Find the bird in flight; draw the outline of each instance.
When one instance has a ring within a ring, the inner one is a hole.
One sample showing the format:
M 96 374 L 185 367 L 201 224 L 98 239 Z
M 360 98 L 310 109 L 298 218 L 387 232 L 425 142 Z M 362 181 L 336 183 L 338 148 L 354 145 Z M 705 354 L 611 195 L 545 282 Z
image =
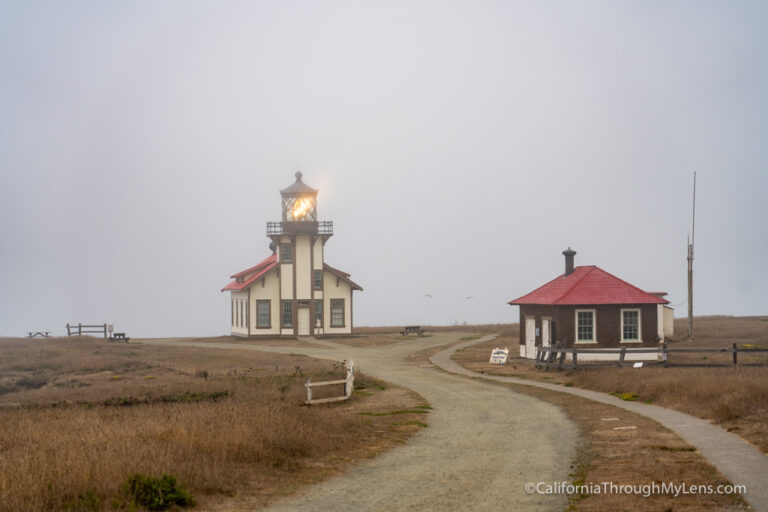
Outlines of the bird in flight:
M 474 297 L 472 296 L 468 296 L 467 295 L 466 300 L 472 299 Z
M 425 294 L 424 297 L 427 297 L 431 299 L 432 298 L 431 294 Z

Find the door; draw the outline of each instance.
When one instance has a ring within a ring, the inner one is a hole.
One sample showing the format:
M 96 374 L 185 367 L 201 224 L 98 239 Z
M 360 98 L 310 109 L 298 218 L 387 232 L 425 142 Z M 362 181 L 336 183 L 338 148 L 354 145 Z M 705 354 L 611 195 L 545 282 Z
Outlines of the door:
M 536 358 L 535 339 L 535 317 L 528 317 L 525 319 L 526 347 L 526 358 Z
M 299 307 L 298 312 L 298 336 L 310 336 L 310 312 L 309 307 Z
M 542 319 L 542 328 L 541 332 L 542 338 L 542 346 L 547 347 L 551 346 L 550 319 Z

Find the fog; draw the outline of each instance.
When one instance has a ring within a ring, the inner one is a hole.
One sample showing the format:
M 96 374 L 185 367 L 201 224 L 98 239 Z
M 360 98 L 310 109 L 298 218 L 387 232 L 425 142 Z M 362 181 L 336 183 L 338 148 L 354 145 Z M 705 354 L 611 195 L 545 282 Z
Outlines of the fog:
M 354 325 L 501 323 L 517 321 L 517 308 L 505 304 L 563 273 L 563 249 L 576 249 L 576 265 L 596 265 L 645 290 L 666 291 L 678 317 L 686 314 L 686 240 L 691 231 L 693 171 L 697 171 L 695 314 L 768 315 L 768 207 L 763 197 L 768 187 L 768 32 L 764 31 L 768 4 L 756 2 L 185 2 L 0 2 L 0 335 L 15 336 L 44 329 L 62 335 L 65 323 L 112 323 L 130 336 L 203 336 L 229 333 L 229 295 L 220 291 L 231 276 L 270 255 L 264 223 L 281 219 L 280 189 L 290 186 L 299 167 L 307 184 L 318 189 L 318 217 L 334 222 L 334 235 L 326 245 L 326 262 L 345 271 L 365 289 L 355 294 Z

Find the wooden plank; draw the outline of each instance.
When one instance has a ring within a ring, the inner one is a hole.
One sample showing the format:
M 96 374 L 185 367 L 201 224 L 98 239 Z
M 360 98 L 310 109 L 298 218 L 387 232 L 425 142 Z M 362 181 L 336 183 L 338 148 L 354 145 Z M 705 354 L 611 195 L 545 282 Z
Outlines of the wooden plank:
M 333 397 L 329 398 L 317 399 L 310 401 L 305 402 L 309 405 L 334 402 L 347 400 L 350 397 L 344 396 L 340 396 L 342 397 Z
M 342 380 L 327 381 L 308 383 L 304 386 L 315 387 L 329 385 L 333 385 L 344 384 L 349 380 L 347 379 L 340 379 Z
M 668 349 L 668 353 L 729 353 L 733 351 L 733 348 L 730 347 L 726 348 L 692 348 L 694 349 L 686 348 L 672 348 Z M 750 349 L 738 349 L 741 351 L 745 351 Z M 768 351 L 768 349 L 759 349 L 757 350 Z
M 733 343 L 733 365 L 737 365 L 737 356 L 738 352 L 737 345 L 736 343 Z

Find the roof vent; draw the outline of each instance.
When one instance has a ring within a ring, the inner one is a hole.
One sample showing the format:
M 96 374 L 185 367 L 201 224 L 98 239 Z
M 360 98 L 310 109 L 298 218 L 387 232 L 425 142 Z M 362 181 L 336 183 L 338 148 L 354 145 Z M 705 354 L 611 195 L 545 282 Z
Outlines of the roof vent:
M 561 253 L 565 256 L 565 276 L 569 275 L 573 272 L 574 268 L 574 257 L 577 253 L 569 247 L 569 248 Z

